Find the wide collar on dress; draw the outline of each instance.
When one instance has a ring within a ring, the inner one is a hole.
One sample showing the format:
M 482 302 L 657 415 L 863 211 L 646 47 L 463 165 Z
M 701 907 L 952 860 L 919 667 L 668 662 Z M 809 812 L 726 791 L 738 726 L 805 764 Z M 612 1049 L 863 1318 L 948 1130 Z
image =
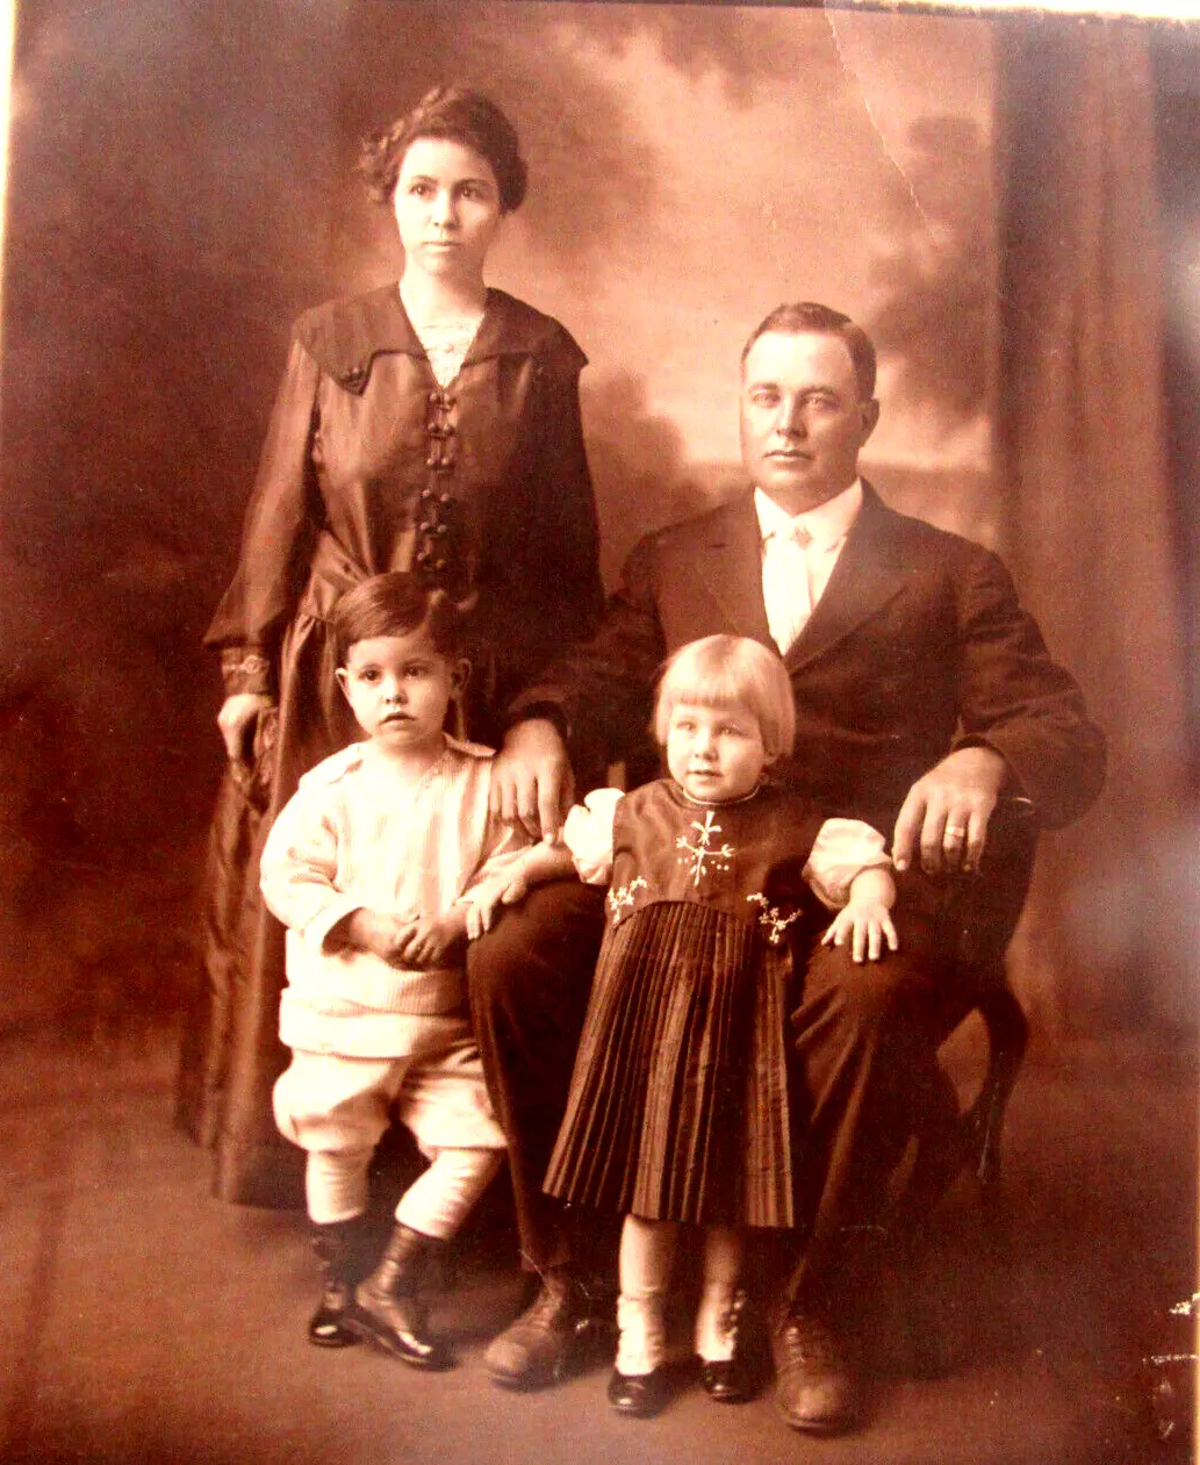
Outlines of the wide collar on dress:
M 326 374 L 356 396 L 364 392 L 375 356 L 397 352 L 424 361 L 427 356 L 403 305 L 397 284 L 391 283 L 354 298 L 329 302 L 303 315 L 295 326 L 298 338 Z M 537 355 L 553 344 L 559 351 L 572 340 L 555 320 L 503 291 L 489 287 L 482 320 L 463 366 L 506 355 Z M 581 368 L 585 359 L 575 346 Z

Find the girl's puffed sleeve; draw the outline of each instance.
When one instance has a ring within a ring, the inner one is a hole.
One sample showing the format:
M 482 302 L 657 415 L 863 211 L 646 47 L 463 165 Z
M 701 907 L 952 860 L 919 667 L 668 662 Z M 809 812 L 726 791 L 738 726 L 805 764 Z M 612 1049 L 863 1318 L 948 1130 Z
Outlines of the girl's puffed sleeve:
M 822 824 L 803 872 L 815 894 L 828 909 L 837 910 L 846 904 L 850 885 L 856 876 L 867 868 L 880 866 L 890 868 L 891 860 L 887 854 L 883 835 L 868 824 L 857 819 L 831 818 Z
M 320 368 L 295 336 L 272 412 L 255 483 L 246 514 L 237 570 L 204 638 L 206 644 L 220 650 L 226 692 L 276 692 L 274 672 L 280 639 L 297 603 L 319 519 L 319 496 L 312 456 Z
M 624 796 L 620 790 L 605 788 L 588 793 L 583 805 L 573 805 L 564 823 L 562 838 L 570 853 L 580 879 L 587 884 L 602 885 L 609 883 L 613 860 L 613 823 L 617 807 Z

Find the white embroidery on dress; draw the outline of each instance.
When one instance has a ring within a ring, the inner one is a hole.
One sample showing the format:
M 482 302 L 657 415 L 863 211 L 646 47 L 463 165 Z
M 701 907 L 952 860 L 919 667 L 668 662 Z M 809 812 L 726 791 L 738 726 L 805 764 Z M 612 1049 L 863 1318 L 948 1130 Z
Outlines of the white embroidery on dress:
M 636 892 L 639 888 L 647 888 L 647 881 L 639 875 L 627 885 L 611 889 L 607 898 L 608 905 L 613 915 L 613 925 L 617 924 L 623 911 L 630 908 L 635 904 Z
M 779 908 L 770 905 L 762 892 L 756 892 L 746 897 L 749 902 L 760 906 L 759 923 L 766 931 L 768 943 L 774 946 L 781 945 L 784 934 L 790 925 L 799 918 L 801 912 L 798 910 L 785 917 L 781 915 Z
M 693 821 L 691 827 L 698 831 L 696 844 L 689 843 L 687 835 L 682 834 L 677 837 L 676 846 L 687 858 L 681 857 L 681 862 L 689 863 L 689 873 L 693 878 L 693 884 L 698 888 L 701 881 L 709 872 L 709 866 L 718 871 L 727 870 L 735 848 L 727 842 L 716 848 L 712 842 L 715 836 L 722 832 L 722 826 L 713 823 L 713 812 L 710 808 L 706 813 L 704 823 Z

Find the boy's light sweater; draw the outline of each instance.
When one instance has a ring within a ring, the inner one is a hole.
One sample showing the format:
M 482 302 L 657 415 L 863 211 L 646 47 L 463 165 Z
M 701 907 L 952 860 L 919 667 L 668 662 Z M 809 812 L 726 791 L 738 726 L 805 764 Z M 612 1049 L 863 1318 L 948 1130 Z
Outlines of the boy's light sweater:
M 411 1050 L 416 1018 L 456 1012 L 465 1000 L 465 974 L 460 966 L 421 971 L 394 967 L 373 953 L 327 944 L 327 936 L 340 921 L 359 908 L 395 915 L 436 915 L 448 911 L 470 888 L 514 862 L 530 842 L 527 835 L 491 816 L 488 807 L 494 756 L 489 749 L 447 738 L 446 753 L 414 784 L 406 783 L 369 742 L 355 744 L 326 759 L 307 774 L 271 829 L 261 860 L 261 887 L 268 907 L 287 927 L 287 986 L 281 999 L 280 1037 L 291 1048 L 358 1056 L 399 1056 Z

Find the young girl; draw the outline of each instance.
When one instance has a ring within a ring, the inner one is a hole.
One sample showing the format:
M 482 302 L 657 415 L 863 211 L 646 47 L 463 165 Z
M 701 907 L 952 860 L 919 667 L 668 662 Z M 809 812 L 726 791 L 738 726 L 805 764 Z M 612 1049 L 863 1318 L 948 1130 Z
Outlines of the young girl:
M 308 1331 L 313 1344 L 337 1348 L 365 1338 L 410 1365 L 443 1368 L 451 1359 L 427 1332 L 420 1294 L 424 1265 L 452 1236 L 501 1163 L 504 1139 L 489 1105 L 478 1049 L 465 1016 L 464 943 L 488 927 L 502 889 L 518 877 L 528 837 L 489 815 L 492 752 L 447 736 L 443 729 L 450 703 L 462 692 L 469 668 L 461 656 L 461 617 L 442 591 L 426 591 L 409 574 L 391 573 L 364 581 L 337 601 L 333 617 L 338 682 L 365 737 L 309 771 L 273 826 L 261 859 L 261 887 L 268 906 L 287 927 L 286 987 L 280 1007 L 280 1036 L 294 1056 L 273 1090 L 279 1131 L 307 1151 L 305 1195 L 326 1285 Z M 431 1163 L 398 1201 L 395 1229 L 374 1272 L 354 1289 L 371 1157 L 394 1108 Z
M 684 646 L 668 663 L 659 687 L 654 727 L 671 775 L 623 797 L 611 789 L 592 794 L 568 816 L 564 837 L 581 877 L 593 883 L 611 882 L 608 923 L 565 1116 L 545 1183 L 563 1201 L 625 1213 L 620 1251 L 619 1348 L 607 1398 L 623 1414 L 648 1417 L 665 1403 L 663 1303 L 680 1223 L 699 1225 L 704 1231 L 703 1289 L 694 1331 L 704 1386 L 713 1399 L 732 1403 L 749 1393 L 734 1346 L 744 1227 L 788 1228 L 794 1223 L 785 1037 L 792 936 L 821 915 L 812 897 L 839 911 L 823 940 L 850 944 L 856 961 L 897 947 L 890 912 L 896 893 L 881 835 L 859 821 L 829 818 L 764 776 L 772 763 L 792 748 L 794 707 L 788 673 L 777 655 L 752 640 L 719 634 Z

